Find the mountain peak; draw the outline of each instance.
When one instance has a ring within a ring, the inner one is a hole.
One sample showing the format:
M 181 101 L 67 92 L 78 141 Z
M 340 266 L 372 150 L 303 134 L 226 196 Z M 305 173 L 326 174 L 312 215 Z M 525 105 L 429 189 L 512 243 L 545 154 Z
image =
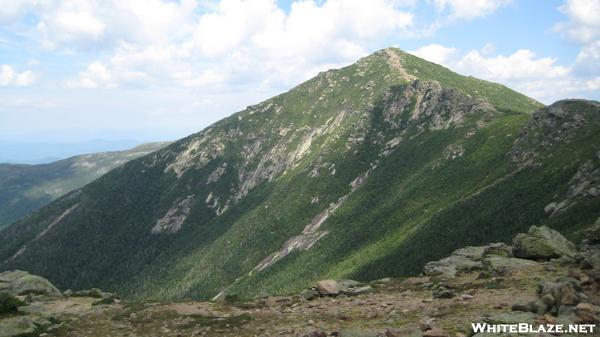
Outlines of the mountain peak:
M 159 151 L 126 164 L 81 189 L 79 193 L 65 197 L 0 232 L 0 269 L 24 269 L 44 275 L 63 288 L 101 287 L 139 298 L 208 298 L 224 291 L 254 295 L 262 291 L 285 291 L 306 286 L 314 277 L 329 276 L 371 278 L 412 273 L 421 269 L 421 263 L 441 256 L 459 245 L 480 243 L 491 235 L 500 240 L 530 224 L 544 223 L 538 212 L 555 192 L 539 186 L 561 186 L 566 178 L 550 176 L 542 184 L 531 175 L 513 173 L 515 164 L 507 154 L 534 110 L 542 105 L 501 85 L 466 77 L 394 48 L 383 49 L 344 68 L 325 72 L 282 94 L 249 107 Z M 579 153 L 566 151 L 564 165 L 572 165 Z M 524 211 L 534 215 L 516 222 L 509 215 Z

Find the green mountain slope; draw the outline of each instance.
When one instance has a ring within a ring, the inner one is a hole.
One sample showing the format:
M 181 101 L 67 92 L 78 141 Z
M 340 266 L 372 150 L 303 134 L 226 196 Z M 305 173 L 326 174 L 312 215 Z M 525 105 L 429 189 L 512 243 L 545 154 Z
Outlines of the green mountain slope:
M 34 165 L 0 164 L 0 229 L 69 192 L 83 186 L 125 162 L 147 154 L 167 145 L 169 143 L 147 143 L 126 151 L 121 151 L 98 153 L 76 156 L 47 164 Z
M 342 69 L 327 71 L 287 92 L 248 108 L 159 151 L 123 165 L 85 187 L 58 200 L 0 233 L 0 269 L 24 269 L 48 278 L 60 288 L 87 288 L 96 286 L 133 297 L 161 299 L 210 298 L 224 292 L 248 296 L 295 291 L 323 277 L 351 277 L 363 280 L 418 273 L 424 262 L 443 257 L 456 247 L 508 239 L 533 224 L 547 224 L 573 236 L 600 216 L 599 199 L 594 195 L 597 179 L 600 110 L 597 102 L 563 101 L 534 113 L 542 105 L 501 85 L 465 77 L 396 49 L 385 49 Z

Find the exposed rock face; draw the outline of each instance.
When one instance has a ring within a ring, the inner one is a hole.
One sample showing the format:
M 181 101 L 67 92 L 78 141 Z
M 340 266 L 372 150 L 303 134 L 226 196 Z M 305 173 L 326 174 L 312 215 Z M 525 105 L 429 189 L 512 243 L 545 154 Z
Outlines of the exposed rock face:
M 563 100 L 555 103 L 534 113 L 533 117 L 527 125 L 522 131 L 511 152 L 512 157 L 515 162 L 526 164 L 532 164 L 549 155 L 553 146 L 570 142 L 581 130 L 588 131 L 585 127 L 590 124 L 597 123 L 600 118 L 600 104 L 594 101 L 574 100 Z M 545 135 L 542 141 L 540 135 Z
M 62 293 L 46 279 L 23 271 L 8 271 L 6 272 L 0 273 L 0 292 L 5 292 L 13 296 L 33 294 L 36 295 L 42 295 L 56 297 L 61 297 Z
M 190 214 L 195 197 L 194 195 L 188 195 L 185 199 L 181 200 L 177 200 L 173 205 L 162 218 L 158 219 L 155 225 L 152 229 L 152 233 L 174 233 L 180 230 L 182 225 Z
M 570 257 L 575 255 L 576 251 L 574 244 L 569 241 L 556 231 L 544 226 L 538 227 L 532 226 L 527 233 L 518 234 L 513 241 L 513 256 L 530 259 L 549 259 L 564 256 Z
M 477 114 L 483 117 L 482 121 L 498 113 L 487 101 L 463 95 L 458 91 L 442 87 L 438 81 L 426 81 L 414 80 L 400 94 L 389 91 L 385 95 L 386 108 L 384 112 L 384 120 L 390 124 L 392 129 L 399 129 L 409 124 L 413 125 L 419 130 L 439 130 L 462 125 L 468 117 Z M 464 149 L 461 150 L 459 146 L 455 146 L 452 151 L 458 156 L 464 154 Z M 411 114 L 408 119 L 403 118 L 403 113 L 410 110 Z
M 587 161 L 580 165 L 579 168 L 573 177 L 569 180 L 569 188 L 565 193 L 558 196 L 555 200 L 545 206 L 544 211 L 552 216 L 563 212 L 581 200 L 585 200 L 594 199 L 600 197 L 600 151 L 598 151 L 593 159 Z

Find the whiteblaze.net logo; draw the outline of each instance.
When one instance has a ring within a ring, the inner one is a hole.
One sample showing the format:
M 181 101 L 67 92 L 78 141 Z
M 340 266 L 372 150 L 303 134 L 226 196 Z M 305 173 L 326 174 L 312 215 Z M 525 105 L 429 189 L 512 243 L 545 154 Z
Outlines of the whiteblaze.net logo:
M 473 323 L 472 324 L 472 330 L 476 333 L 517 333 L 526 334 L 530 333 L 532 334 L 539 333 L 560 334 L 564 333 L 589 334 L 596 332 L 596 324 L 551 324 L 533 325 L 526 323 L 504 324 Z

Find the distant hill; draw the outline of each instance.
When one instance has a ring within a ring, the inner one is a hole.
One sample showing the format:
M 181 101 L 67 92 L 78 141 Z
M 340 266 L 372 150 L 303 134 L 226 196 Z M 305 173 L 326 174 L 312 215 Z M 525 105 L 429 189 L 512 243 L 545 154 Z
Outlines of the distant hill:
M 53 200 L 73 190 L 83 186 L 118 166 L 128 161 L 147 154 L 166 146 L 169 142 L 159 142 L 140 145 L 130 150 L 89 154 L 76 156 L 47 164 L 32 165 L 16 164 L 0 164 L 0 229 L 47 204 Z
M 0 163 L 11 164 L 24 164 L 33 165 L 46 164 L 82 154 L 119 151 L 131 148 L 143 143 L 133 139 L 117 139 L 113 140 L 99 139 L 95 139 L 75 141 L 74 139 L 60 141 L 56 139 L 43 142 L 36 142 L 35 140 L 27 141 L 27 137 L 20 141 L 10 138 L 0 136 Z M 46 135 L 51 139 L 53 135 Z
M 221 294 L 248 296 L 297 292 L 321 279 L 356 279 L 363 282 L 384 277 L 420 274 L 424 263 L 441 258 L 460 247 L 508 240 L 533 225 L 543 225 L 560 230 L 572 239 L 600 216 L 600 104 L 594 101 L 562 100 L 547 107 L 502 85 L 461 75 L 392 47 L 372 54 L 347 67 L 323 72 L 289 91 L 252 106 L 149 155 L 128 162 L 82 188 L 63 197 L 0 232 L 0 270 L 26 270 L 45 277 L 63 289 L 103 288 L 131 298 L 172 299 L 209 299 Z

